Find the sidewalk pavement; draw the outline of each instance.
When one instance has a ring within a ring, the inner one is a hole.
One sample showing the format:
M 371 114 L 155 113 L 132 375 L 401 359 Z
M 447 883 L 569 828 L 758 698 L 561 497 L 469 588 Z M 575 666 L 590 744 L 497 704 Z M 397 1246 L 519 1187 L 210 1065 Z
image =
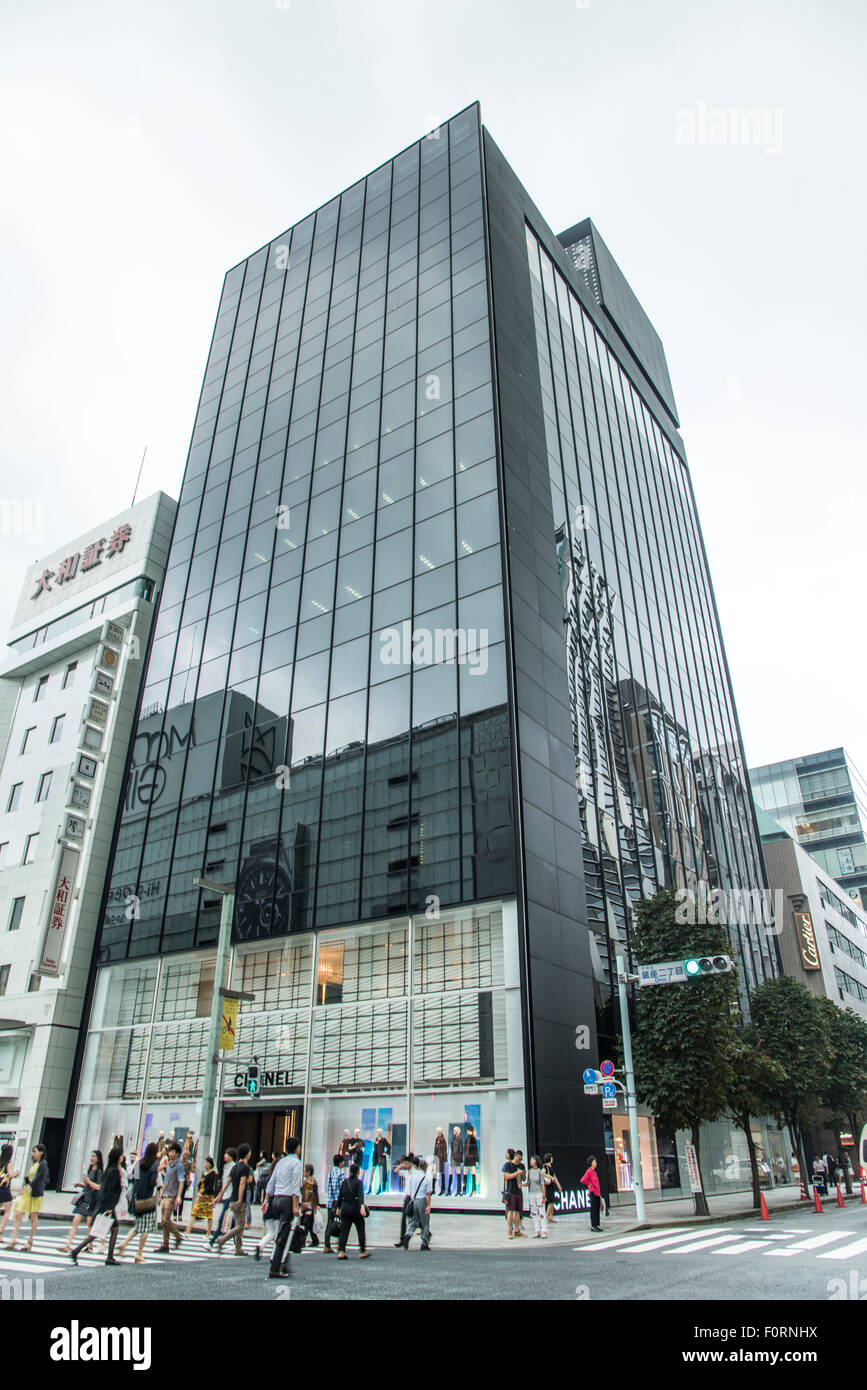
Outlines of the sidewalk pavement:
M 612 1206 L 609 1218 L 602 1217 L 603 1231 L 609 1238 L 642 1229 L 758 1218 L 759 1212 L 751 1206 L 751 1192 L 739 1192 L 709 1197 L 710 1216 L 696 1218 L 692 1198 L 647 1203 L 645 1224 L 638 1226 L 633 1205 Z M 497 1249 L 507 1245 L 521 1247 L 521 1241 L 508 1243 L 503 1216 L 498 1213 L 454 1212 L 438 1204 L 435 1197 L 432 1209 L 432 1242 L 441 1249 Z M 589 1212 L 576 1212 L 557 1217 L 549 1229 L 549 1242 L 561 1245 L 589 1244 L 598 1238 L 589 1231 Z M 400 1229 L 400 1211 L 395 1209 L 373 1211 L 367 1223 L 370 1245 L 383 1247 L 396 1242 Z M 799 1185 L 778 1187 L 764 1194 L 772 1218 L 796 1210 L 813 1210 L 812 1197 L 808 1203 L 799 1201 Z M 48 1191 L 45 1195 L 42 1219 L 71 1223 L 73 1202 L 77 1193 Z M 262 1229 L 259 1207 L 255 1207 L 247 1239 L 258 1239 Z M 534 1245 L 532 1218 L 526 1210 L 523 1225 L 530 1244 Z M 836 1190 L 831 1188 L 822 1205 L 836 1202 Z M 860 1188 L 857 1184 L 848 1202 L 860 1202 Z M 186 1225 L 191 1208 L 187 1199 L 182 1224 Z

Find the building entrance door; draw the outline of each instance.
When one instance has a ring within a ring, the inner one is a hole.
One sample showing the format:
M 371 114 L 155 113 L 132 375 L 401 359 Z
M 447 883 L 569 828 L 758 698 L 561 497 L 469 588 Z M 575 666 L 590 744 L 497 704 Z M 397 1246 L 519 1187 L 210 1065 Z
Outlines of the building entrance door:
M 250 1144 L 254 1164 L 257 1160 L 262 1151 L 270 1158 L 271 1152 L 282 1153 L 289 1138 L 302 1136 L 303 1105 L 256 1110 L 245 1107 L 226 1111 L 224 1115 L 220 1161 L 227 1147 L 238 1147 L 243 1141 Z

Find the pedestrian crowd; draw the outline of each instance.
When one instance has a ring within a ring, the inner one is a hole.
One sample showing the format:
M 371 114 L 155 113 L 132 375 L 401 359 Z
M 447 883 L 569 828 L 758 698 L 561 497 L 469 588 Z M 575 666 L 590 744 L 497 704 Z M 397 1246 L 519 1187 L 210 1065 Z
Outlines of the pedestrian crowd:
M 353 1230 L 360 1258 L 370 1258 L 366 1233 L 366 1178 L 350 1136 L 345 1134 L 326 1177 L 323 1196 L 312 1164 L 301 1165 L 299 1139 L 289 1139 L 283 1152 L 261 1153 L 254 1167 L 250 1144 L 226 1147 L 220 1168 L 208 1155 L 199 1174 L 194 1171 L 197 1159 L 191 1130 L 183 1143 L 162 1133 L 139 1153 L 126 1153 L 119 1135 L 106 1156 L 94 1149 L 77 1185 L 71 1226 L 63 1249 L 76 1264 L 83 1250 L 106 1248 L 106 1265 L 118 1265 L 134 1242 L 134 1263 L 143 1264 L 149 1235 L 160 1236 L 155 1253 L 172 1253 L 194 1229 L 204 1227 L 209 1253 L 219 1257 L 231 1242 L 235 1256 L 245 1257 L 244 1237 L 251 1224 L 253 1202 L 261 1204 L 263 1233 L 251 1252 L 257 1261 L 269 1254 L 269 1278 L 287 1278 L 291 1253 L 300 1253 L 307 1243 L 344 1261 Z M 525 1194 L 536 1238 L 546 1239 L 555 1217 L 555 1193 L 563 1191 L 551 1154 L 532 1155 L 526 1165 L 522 1151 L 508 1148 L 503 1166 L 503 1201 L 508 1239 L 522 1238 Z M 400 1235 L 394 1247 L 408 1250 L 416 1234 L 423 1253 L 432 1249 L 431 1212 L 433 1196 L 443 1194 L 441 1154 L 431 1161 L 409 1152 L 393 1164 L 403 1183 Z M 15 1204 L 12 1237 L 6 1248 L 16 1249 L 22 1222 L 29 1215 L 31 1232 L 23 1250 L 31 1251 L 49 1175 L 44 1146 L 35 1144 L 20 1196 Z M 13 1151 L 9 1143 L 0 1150 L 0 1238 L 12 1213 Z M 592 1230 L 599 1230 L 601 1195 L 594 1157 L 581 1181 L 589 1193 Z M 183 1225 L 186 1196 L 192 1195 L 188 1221 Z
M 817 1154 L 812 1163 L 813 1182 L 822 1196 L 827 1196 L 829 1183 L 836 1185 L 845 1182 L 850 1186 L 855 1176 L 852 1162 L 848 1155 L 827 1153 L 823 1154 Z
M 533 1238 L 547 1239 L 550 1225 L 555 1223 L 555 1192 L 562 1193 L 563 1188 L 554 1170 L 553 1156 L 549 1153 L 543 1156 L 531 1155 L 528 1168 L 522 1151 L 508 1147 L 502 1168 L 503 1180 L 502 1200 L 505 1210 L 507 1234 L 509 1239 L 526 1238 L 527 1233 L 522 1229 L 525 1190 L 534 1229 Z M 580 1182 L 589 1192 L 591 1231 L 598 1232 L 603 1199 L 596 1169 L 597 1159 L 592 1156 L 588 1159 L 587 1168 Z M 606 1215 L 609 1207 L 606 1200 Z

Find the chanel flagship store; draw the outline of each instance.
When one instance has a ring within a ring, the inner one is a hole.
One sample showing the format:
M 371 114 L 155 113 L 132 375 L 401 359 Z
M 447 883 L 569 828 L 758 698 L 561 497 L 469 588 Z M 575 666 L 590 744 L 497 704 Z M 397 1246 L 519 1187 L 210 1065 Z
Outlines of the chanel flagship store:
M 504 1147 L 554 1154 L 564 1187 L 574 1189 L 588 1152 L 608 1153 L 612 1185 L 630 1182 L 622 1131 L 583 1090 L 582 1071 L 613 1050 L 612 957 L 626 942 L 629 902 L 665 884 L 760 887 L 764 881 L 725 658 L 662 346 L 592 223 L 555 238 L 470 107 L 237 265 L 225 280 L 195 424 L 114 843 L 68 1126 L 67 1182 L 93 1147 L 119 1133 L 135 1149 L 159 1133 L 198 1131 L 206 1027 L 216 986 L 243 990 L 234 1049 L 221 1054 L 218 1118 L 224 1144 L 244 1139 L 266 1151 L 294 1133 L 321 1176 L 339 1146 L 356 1148 L 373 1192 L 396 1190 L 392 1164 L 408 1149 L 439 1159 L 442 1186 L 473 1201 L 497 1203 Z M 230 978 L 213 979 L 221 900 L 193 885 L 198 874 L 236 888 Z M 743 930 L 737 945 L 746 988 L 773 969 L 765 944 Z M 647 1120 L 649 1184 L 677 1183 L 677 1163 Z M 262 1094 L 246 1095 L 245 1068 L 258 1060 Z

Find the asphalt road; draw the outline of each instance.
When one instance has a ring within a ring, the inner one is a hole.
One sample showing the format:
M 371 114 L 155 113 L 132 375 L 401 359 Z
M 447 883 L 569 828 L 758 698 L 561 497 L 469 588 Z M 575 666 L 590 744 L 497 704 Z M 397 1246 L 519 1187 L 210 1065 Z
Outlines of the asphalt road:
M 765 1301 L 803 1299 L 816 1303 L 867 1296 L 867 1206 L 850 1204 L 845 1210 L 830 1207 L 823 1215 L 799 1211 L 767 1223 L 737 1221 L 689 1227 L 681 1226 L 601 1238 L 592 1246 L 553 1245 L 531 1239 L 494 1249 L 472 1251 L 435 1248 L 429 1253 L 375 1247 L 371 1260 L 361 1261 L 352 1245 L 346 1262 L 314 1252 L 292 1257 L 290 1277 L 284 1281 L 269 1280 L 267 1263 L 233 1256 L 228 1249 L 219 1257 L 186 1254 L 138 1267 L 128 1261 L 109 1269 L 95 1256 L 87 1266 L 51 1269 L 37 1256 L 17 1256 L 13 1269 L 0 1257 L 0 1280 L 31 1277 L 37 1281 L 30 1296 L 50 1300 L 145 1302 L 182 1298 L 186 1301 L 429 1300 L 467 1301 L 516 1299 L 586 1301 Z

